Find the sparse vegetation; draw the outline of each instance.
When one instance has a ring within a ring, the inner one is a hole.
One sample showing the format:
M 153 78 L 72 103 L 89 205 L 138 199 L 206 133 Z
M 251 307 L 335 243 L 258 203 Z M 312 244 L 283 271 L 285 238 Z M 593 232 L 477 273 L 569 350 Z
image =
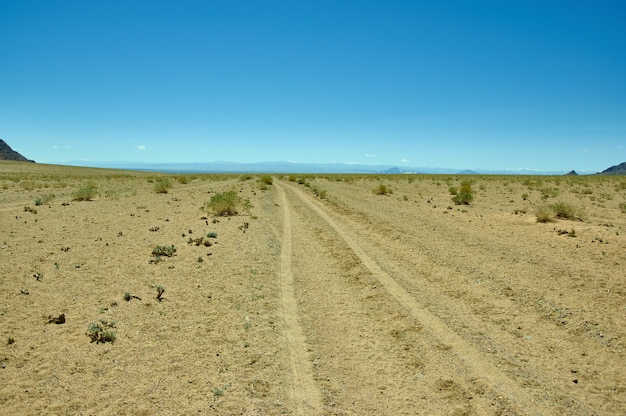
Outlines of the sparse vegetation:
M 459 192 L 451 199 L 457 205 L 469 205 L 473 200 L 473 193 L 470 181 L 464 181 L 461 185 Z
M 383 184 L 379 184 L 379 186 L 373 190 L 373 193 L 376 195 L 388 195 L 393 193 L 392 189 L 389 187 Z
M 541 205 L 543 206 L 540 206 L 536 209 L 535 214 L 537 222 L 542 223 L 553 222 L 554 220 L 554 215 L 553 210 L 549 207 L 545 205 Z
M 249 200 L 241 197 L 234 191 L 220 193 L 212 196 L 210 200 L 204 204 L 202 208 L 205 212 L 218 216 L 233 216 L 242 213 L 248 213 L 252 206 Z
M 55 195 L 53 194 L 45 194 L 35 199 L 35 205 L 38 206 L 42 205 L 47 204 L 52 201 L 55 197 Z
M 273 184 L 273 180 L 271 176 L 267 175 L 262 175 L 259 180 L 260 180 L 261 183 L 267 185 L 271 185 Z
M 91 182 L 81 188 L 73 194 L 73 201 L 89 201 L 93 199 L 97 196 L 97 188 L 95 184 Z
M 556 217 L 560 219 L 575 220 L 582 220 L 582 216 L 580 212 L 572 205 L 562 201 L 558 201 L 560 202 L 554 203 L 549 205 L 549 207 L 553 212 Z
M 155 192 L 159 194 L 166 194 L 172 186 L 170 179 L 166 177 L 163 177 L 158 179 L 155 183 L 154 188 Z
M 116 322 L 114 321 L 109 321 L 101 319 L 100 321 L 89 323 L 86 335 L 91 339 L 91 342 L 96 342 L 96 344 L 109 342 L 113 343 L 116 338 L 116 332 L 111 329 L 115 328 Z
M 154 258 L 153 262 L 159 262 L 163 256 L 168 257 L 170 257 L 174 255 L 177 250 L 175 246 L 173 245 L 166 246 L 156 245 L 158 246 L 154 247 L 151 254 Z
M 620 202 L 618 206 L 620 210 L 622 213 L 626 213 L 626 202 Z
M 162 299 L 163 294 L 165 291 L 165 290 L 164 286 L 160 285 L 158 285 L 155 287 L 157 291 L 156 299 L 160 302 Z

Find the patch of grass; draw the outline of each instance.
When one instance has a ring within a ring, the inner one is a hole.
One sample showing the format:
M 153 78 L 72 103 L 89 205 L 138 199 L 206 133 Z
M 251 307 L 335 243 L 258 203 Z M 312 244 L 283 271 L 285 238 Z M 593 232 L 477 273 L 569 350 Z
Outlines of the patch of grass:
M 562 201 L 560 201 L 549 205 L 549 207 L 553 212 L 556 217 L 560 219 L 575 220 L 582 220 L 582 216 L 578 209 L 572 205 Z
M 549 198 L 558 196 L 559 192 L 558 188 L 547 187 L 546 188 L 542 188 L 540 191 L 542 200 L 546 201 Z
M 454 186 L 450 186 L 448 190 L 451 195 L 457 195 L 458 193 L 458 188 Z
M 246 200 L 240 196 L 234 191 L 220 193 L 212 196 L 210 200 L 204 204 L 202 208 L 205 212 L 218 216 L 233 216 L 242 213 L 248 213 L 252 206 L 247 198 Z
M 158 246 L 154 247 L 151 254 L 156 257 L 160 257 L 164 256 L 169 257 L 173 256 L 174 254 L 177 250 L 175 246 L 173 245 L 166 246 L 156 245 Z
M 115 321 L 98 320 L 100 321 L 89 323 L 86 334 L 91 340 L 91 342 L 96 342 L 96 344 L 109 342 L 113 343 L 116 338 L 116 331 L 111 330 L 115 327 Z
M 267 175 L 262 175 L 259 180 L 260 180 L 261 183 L 267 185 L 271 185 L 273 184 L 273 180 L 271 176 Z
M 618 206 L 621 212 L 626 214 L 626 202 L 622 202 L 618 204 Z
M 553 210 L 549 207 L 545 205 L 542 205 L 536 209 L 535 214 L 537 222 L 542 223 L 554 222 L 554 215 Z
M 55 197 L 55 195 L 53 194 L 45 194 L 45 195 L 38 197 L 35 200 L 35 205 L 38 206 L 42 205 L 47 204 L 52 201 Z
M 373 193 L 376 195 L 385 195 L 392 194 L 393 192 L 393 190 L 389 187 L 383 184 L 379 184 L 379 186 L 373 190 Z
M 96 197 L 98 193 L 96 185 L 92 183 L 88 183 L 88 184 L 81 188 L 73 194 L 73 201 L 89 201 Z
M 470 181 L 464 181 L 461 185 L 459 192 L 451 200 L 457 205 L 469 205 L 473 200 L 473 193 Z
M 172 184 L 169 178 L 160 178 L 155 182 L 154 189 L 156 193 L 161 194 L 167 194 L 169 190 L 172 186 Z

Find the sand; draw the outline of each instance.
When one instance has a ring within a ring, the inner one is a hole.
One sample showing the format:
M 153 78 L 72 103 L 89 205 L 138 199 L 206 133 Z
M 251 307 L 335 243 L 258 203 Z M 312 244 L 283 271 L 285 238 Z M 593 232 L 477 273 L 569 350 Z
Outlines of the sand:
M 172 175 L 9 162 L 0 163 L 0 414 L 57 414 L 376 415 L 619 415 L 626 407 L 626 361 L 624 357 L 626 298 L 626 177 L 532 177 L 423 175 L 373 176 L 274 176 L 273 185 L 264 185 L 253 175 Z M 200 210 L 213 194 L 234 190 L 253 205 L 249 212 L 229 217 L 216 217 Z M 537 223 L 534 211 L 540 206 L 557 202 L 577 208 L 582 219 Z M 474 200 L 470 205 L 454 205 L 449 188 L 471 178 Z M 114 342 L 91 342 L 88 325 L 102 321 L 113 324 Z M 73 195 L 88 183 L 94 184 L 98 194 L 90 201 L 75 201 Z M 158 260 L 151 254 L 155 247 L 175 245 L 175 254 Z M 165 193 L 156 193 L 155 184 L 165 176 L 174 185 Z M 392 194 L 375 195 L 380 183 L 390 187 Z M 188 243 L 201 237 L 212 245 Z M 160 301 L 156 298 L 159 284 L 165 289 Z M 64 314 L 64 323 L 48 322 Z

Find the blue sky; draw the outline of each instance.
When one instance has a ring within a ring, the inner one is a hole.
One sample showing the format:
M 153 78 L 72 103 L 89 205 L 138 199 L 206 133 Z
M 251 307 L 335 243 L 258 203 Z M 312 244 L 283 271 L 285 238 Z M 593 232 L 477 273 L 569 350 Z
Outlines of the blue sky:
M 1 0 L 0 9 L 0 137 L 25 156 L 43 163 L 70 163 L 74 161 L 190 162 L 227 161 L 243 162 L 274 161 L 358 163 L 464 168 L 598 171 L 626 160 L 626 1 L 479 0 L 449 1 L 236 1 L 115 1 L 55 1 Z

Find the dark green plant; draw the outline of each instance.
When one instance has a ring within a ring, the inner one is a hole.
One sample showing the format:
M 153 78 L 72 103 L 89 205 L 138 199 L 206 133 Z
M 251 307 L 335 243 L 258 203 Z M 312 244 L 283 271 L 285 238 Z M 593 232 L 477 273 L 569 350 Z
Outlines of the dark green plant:
M 264 175 L 260 177 L 260 182 L 266 185 L 271 185 L 273 184 L 273 180 L 271 176 L 267 175 Z

